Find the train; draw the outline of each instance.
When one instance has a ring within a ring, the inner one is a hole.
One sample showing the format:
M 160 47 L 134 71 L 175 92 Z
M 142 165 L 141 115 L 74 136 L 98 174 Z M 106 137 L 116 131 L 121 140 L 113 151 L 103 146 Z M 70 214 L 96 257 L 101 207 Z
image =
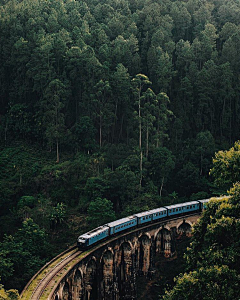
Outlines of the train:
M 200 200 L 176 204 L 162 207 L 139 213 L 105 224 L 79 236 L 77 240 L 77 245 L 80 250 L 85 250 L 96 244 L 101 241 L 105 240 L 109 237 L 125 231 L 136 227 L 140 227 L 144 225 L 166 219 L 189 214 L 196 212 L 200 212 L 206 208 L 206 204 L 211 199 L 204 199 Z

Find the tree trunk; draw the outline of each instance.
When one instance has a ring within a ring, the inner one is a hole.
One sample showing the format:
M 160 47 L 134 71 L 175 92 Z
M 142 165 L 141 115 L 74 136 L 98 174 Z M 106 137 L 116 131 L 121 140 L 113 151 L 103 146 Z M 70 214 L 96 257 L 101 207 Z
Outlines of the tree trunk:
M 141 190 L 142 178 L 142 168 L 143 154 L 141 149 L 140 154 L 140 188 Z
M 5 141 L 5 146 L 7 143 L 7 125 L 5 128 L 5 132 L 3 133 L 5 133 L 4 137 Z
M 57 158 L 56 163 L 59 163 L 59 143 L 57 138 L 56 146 Z
M 156 148 L 159 148 L 159 118 L 158 120 L 157 133 L 157 139 L 156 144 Z
M 143 159 L 142 146 L 141 148 L 142 142 L 141 125 L 141 104 L 140 100 L 141 90 L 141 84 L 139 88 L 139 93 L 138 98 L 139 96 L 138 103 L 138 108 L 139 112 L 138 110 L 139 116 L 139 141 L 140 157 L 140 188 L 141 190 L 142 178 L 142 163 Z
M 99 136 L 99 143 L 101 149 L 102 143 L 102 123 L 101 110 L 100 113 L 100 121 Z
M 146 158 L 148 158 L 149 148 L 149 128 L 147 124 L 146 140 Z
M 162 191 L 164 182 L 164 178 L 163 176 L 162 181 L 159 193 L 160 197 L 162 196 Z

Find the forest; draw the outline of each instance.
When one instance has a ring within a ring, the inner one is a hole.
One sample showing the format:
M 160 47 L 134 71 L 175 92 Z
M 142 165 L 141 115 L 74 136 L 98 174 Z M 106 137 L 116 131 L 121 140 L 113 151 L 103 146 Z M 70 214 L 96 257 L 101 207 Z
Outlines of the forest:
M 238 0 L 74 0 L 0 0 L 0 269 L 0 293 L 4 293 L 3 299 L 16 299 L 17 295 L 12 289 L 22 290 L 28 281 L 45 262 L 76 241 L 77 236 L 91 228 L 123 216 L 172 203 L 208 198 L 226 193 L 239 178 L 240 166 L 238 138 L 240 127 L 240 4 Z M 189 267 L 192 273 L 198 259 L 193 257 L 198 245 L 192 251 Z M 175 296 L 170 291 L 166 299 L 181 299 L 179 295 Z M 218 209 L 213 205 L 209 214 L 213 217 Z M 197 235 L 203 236 L 202 229 L 196 229 Z M 239 269 L 234 271 L 228 266 L 235 275 L 239 277 Z M 220 270 L 211 269 L 211 276 Z M 230 204 L 239 209 L 236 201 Z

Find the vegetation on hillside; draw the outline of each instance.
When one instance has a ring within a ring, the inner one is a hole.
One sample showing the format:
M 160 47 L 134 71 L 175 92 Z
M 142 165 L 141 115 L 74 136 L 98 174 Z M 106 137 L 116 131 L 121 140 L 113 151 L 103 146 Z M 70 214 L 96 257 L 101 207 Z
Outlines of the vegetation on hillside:
M 229 192 L 230 197 L 224 197 L 220 199 L 211 200 L 207 205 L 207 209 L 204 211 L 202 216 L 194 227 L 192 241 L 185 255 L 186 265 L 186 272 L 179 275 L 176 279 L 175 285 L 173 289 L 167 292 L 163 299 L 166 300 L 189 300 L 194 298 L 198 300 L 238 299 L 240 290 L 240 225 L 239 221 L 240 215 L 240 182 L 236 182 Z M 233 183 L 236 179 L 239 171 L 238 162 L 240 157 L 239 142 L 236 142 L 233 148 L 228 151 L 219 151 L 213 160 L 214 164 L 211 173 L 215 176 L 215 180 L 217 184 L 227 185 Z
M 0 234 L 0 277 L 6 289 L 16 288 L 20 291 L 37 269 L 54 255 L 76 240 L 76 236 L 101 222 L 98 210 L 107 207 L 103 222 L 176 201 L 204 198 L 225 192 L 233 175 L 226 168 L 224 178 L 212 158 L 215 151 L 228 149 L 239 138 L 240 118 L 239 79 L 240 61 L 239 50 L 240 44 L 239 1 L 233 0 L 157 0 L 105 0 L 61 1 L 41 0 L 0 0 Z M 210 168 L 215 176 L 217 187 L 209 177 Z M 215 160 L 224 160 L 224 155 L 220 154 Z M 36 246 L 38 238 L 42 240 L 41 247 Z

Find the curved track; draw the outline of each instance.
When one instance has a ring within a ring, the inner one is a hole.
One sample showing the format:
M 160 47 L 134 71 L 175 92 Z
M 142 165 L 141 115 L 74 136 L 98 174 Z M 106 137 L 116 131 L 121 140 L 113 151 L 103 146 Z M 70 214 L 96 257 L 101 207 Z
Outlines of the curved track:
M 20 299 L 25 300 L 40 300 L 42 296 L 46 290 L 51 288 L 52 283 L 56 281 L 54 279 L 68 264 L 68 263 L 81 254 L 82 252 L 78 250 L 76 246 L 75 246 L 65 251 L 56 257 L 44 266 L 31 280 L 20 295 Z

